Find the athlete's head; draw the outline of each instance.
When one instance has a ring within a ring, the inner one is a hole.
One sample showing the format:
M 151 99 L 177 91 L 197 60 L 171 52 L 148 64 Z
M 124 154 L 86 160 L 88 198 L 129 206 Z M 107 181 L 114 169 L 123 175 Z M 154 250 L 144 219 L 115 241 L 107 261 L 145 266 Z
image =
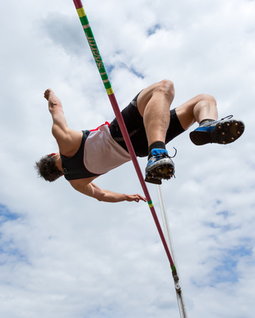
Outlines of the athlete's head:
M 63 172 L 58 169 L 56 165 L 56 160 L 57 154 L 55 153 L 51 153 L 53 154 L 49 154 L 43 157 L 37 162 L 36 163 L 35 167 L 40 177 L 44 178 L 45 180 L 50 182 L 54 181 L 63 175 Z

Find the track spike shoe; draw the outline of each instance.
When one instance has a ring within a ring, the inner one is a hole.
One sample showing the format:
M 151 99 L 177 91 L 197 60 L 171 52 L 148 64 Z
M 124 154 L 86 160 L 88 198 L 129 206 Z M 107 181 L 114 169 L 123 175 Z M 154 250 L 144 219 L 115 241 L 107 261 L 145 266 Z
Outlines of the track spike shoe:
M 227 144 L 233 142 L 237 139 L 243 134 L 245 126 L 244 127 L 244 122 L 232 119 L 232 114 L 220 120 L 210 121 L 200 125 L 200 126 L 190 133 L 190 138 L 192 142 L 196 145 L 203 145 L 209 143 Z
M 145 171 L 146 177 L 145 176 L 145 181 L 150 183 L 157 184 L 162 184 L 161 180 L 164 179 L 170 179 L 173 175 L 174 177 L 174 164 L 170 157 L 169 156 L 167 150 L 158 148 L 155 148 L 151 150 L 151 156 L 148 161 Z

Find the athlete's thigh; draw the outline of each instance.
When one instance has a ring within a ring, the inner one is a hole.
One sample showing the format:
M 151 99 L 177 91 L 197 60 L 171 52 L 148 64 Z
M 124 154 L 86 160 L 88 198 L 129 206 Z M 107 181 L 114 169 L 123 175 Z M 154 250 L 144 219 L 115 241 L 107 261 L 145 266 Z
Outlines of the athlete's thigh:
M 173 99 L 174 93 L 173 85 L 171 81 L 167 80 L 163 80 L 149 86 L 141 91 L 139 95 L 137 100 L 137 104 L 138 110 L 141 116 L 143 116 L 144 112 L 145 109 L 154 92 L 157 91 L 166 93 L 165 94 L 165 96 L 169 96 L 169 105 L 170 105 Z

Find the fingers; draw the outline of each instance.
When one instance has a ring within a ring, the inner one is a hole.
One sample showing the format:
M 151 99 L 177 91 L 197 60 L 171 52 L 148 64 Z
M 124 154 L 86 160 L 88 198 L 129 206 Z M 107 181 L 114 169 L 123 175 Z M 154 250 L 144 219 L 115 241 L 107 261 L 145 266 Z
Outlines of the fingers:
M 44 98 L 46 98 L 48 100 L 50 92 L 50 89 L 46 89 L 48 90 L 45 90 L 44 94 Z
M 139 196 L 139 200 L 141 200 L 145 202 L 148 200 L 144 197 L 140 195 L 137 196 Z
M 138 194 L 134 194 L 136 195 L 130 195 L 129 198 L 130 200 L 128 201 L 133 201 L 137 202 L 142 201 L 146 202 L 147 201 L 146 198 Z

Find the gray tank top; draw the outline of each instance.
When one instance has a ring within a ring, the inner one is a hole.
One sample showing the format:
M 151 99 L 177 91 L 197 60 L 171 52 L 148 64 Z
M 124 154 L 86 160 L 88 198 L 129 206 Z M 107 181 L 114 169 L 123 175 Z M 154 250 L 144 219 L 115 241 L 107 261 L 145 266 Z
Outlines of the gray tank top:
M 72 180 L 84 178 L 88 178 L 101 175 L 131 160 L 129 153 L 114 140 L 111 136 L 108 123 L 105 123 L 94 130 L 88 131 L 83 131 L 83 135 L 81 144 L 76 154 L 72 157 L 68 157 L 61 155 L 62 164 L 65 178 L 68 180 Z
M 84 151 L 84 156 L 83 161 L 86 168 L 91 172 L 95 174 L 103 174 L 131 160 L 130 154 L 114 140 L 111 136 L 108 123 L 105 123 L 96 129 L 90 132 L 85 142 Z

